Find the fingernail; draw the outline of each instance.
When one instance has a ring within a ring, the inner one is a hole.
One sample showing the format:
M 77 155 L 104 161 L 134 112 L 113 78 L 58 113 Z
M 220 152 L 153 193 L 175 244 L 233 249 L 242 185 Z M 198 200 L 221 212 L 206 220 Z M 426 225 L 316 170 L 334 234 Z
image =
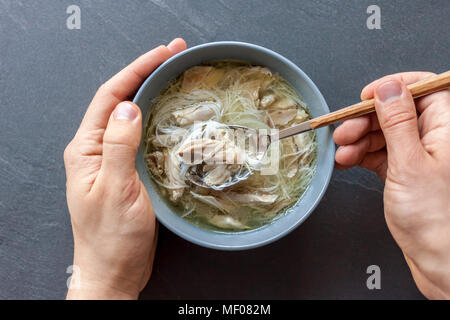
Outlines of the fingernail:
M 168 45 L 169 46 L 170 46 L 178 39 L 176 38 L 172 40 Z
M 336 154 L 339 153 L 343 152 L 346 148 L 346 146 L 344 145 L 341 146 L 340 145 L 336 151 Z
M 399 82 L 397 81 L 392 81 L 392 80 L 383 83 L 376 88 L 378 98 L 383 102 L 386 102 L 390 100 L 394 100 L 401 96 L 402 92 L 402 88 Z
M 125 102 L 120 102 L 116 107 L 113 115 L 114 119 L 119 120 L 134 120 L 137 116 L 137 111 L 135 107 L 129 103 Z

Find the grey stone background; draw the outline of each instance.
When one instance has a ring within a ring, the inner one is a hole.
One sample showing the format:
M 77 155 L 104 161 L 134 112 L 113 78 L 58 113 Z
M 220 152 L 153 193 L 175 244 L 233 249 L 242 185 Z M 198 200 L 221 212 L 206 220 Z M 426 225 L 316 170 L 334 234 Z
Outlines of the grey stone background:
M 441 72 L 448 70 L 450 41 L 449 32 L 450 1 L 446 0 L 422 1 L 368 1 L 364 0 L 322 1 L 206 1 L 157 0 L 149 1 L 34 1 L 0 0 L 0 299 L 63 299 L 66 292 L 67 267 L 72 263 L 73 242 L 65 196 L 65 177 L 62 155 L 65 146 L 72 137 L 97 87 L 140 54 L 175 37 L 184 37 L 190 46 L 211 41 L 226 40 L 246 41 L 267 47 L 284 55 L 302 68 L 320 88 L 332 111 L 358 101 L 360 90 L 365 84 L 383 75 L 407 70 L 426 70 Z M 196 246 L 181 239 L 165 229 L 161 229 L 153 276 L 141 296 L 145 299 L 176 298 L 252 298 L 297 299 L 330 298 L 392 299 L 423 298 L 416 288 L 402 255 L 388 231 L 383 216 L 382 195 L 383 185 L 373 174 L 357 168 L 344 172 L 335 172 L 325 197 L 311 217 L 290 235 L 266 247 L 244 252 L 220 252 Z M 367 7 L 372 4 L 381 6 L 382 30 L 366 29 Z M 366 268 L 373 263 L 381 267 L 381 290 L 368 290 Z M 81 7 L 81 30 L 68 30 L 66 9 L 72 3 Z

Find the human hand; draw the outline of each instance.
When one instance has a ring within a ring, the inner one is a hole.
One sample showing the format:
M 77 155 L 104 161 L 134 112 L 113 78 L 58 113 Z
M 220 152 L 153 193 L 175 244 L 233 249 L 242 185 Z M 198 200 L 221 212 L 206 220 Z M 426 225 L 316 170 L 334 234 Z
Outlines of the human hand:
M 90 105 L 73 140 L 68 145 L 64 153 L 67 181 L 67 200 L 70 213 L 74 238 L 74 264 L 80 272 L 71 277 L 79 279 L 80 288 L 75 288 L 72 282 L 67 295 L 67 299 L 135 299 L 146 284 L 151 274 L 156 245 L 155 218 L 150 199 L 135 169 L 135 158 L 141 137 L 142 125 L 142 116 L 138 107 L 131 102 L 123 102 L 134 94 L 144 80 L 163 62 L 172 56 L 187 48 L 183 39 L 175 39 L 167 46 L 160 46 L 141 56 L 100 87 Z
M 362 90 L 361 99 L 375 98 L 376 113 L 346 121 L 334 131 L 334 140 L 340 146 L 335 155 L 336 167 L 342 169 L 358 166 L 374 171 L 385 181 L 384 198 L 384 208 L 386 220 L 391 233 L 403 252 L 419 290 L 428 298 L 450 298 L 450 142 L 450 89 L 445 90 L 414 100 L 405 86 L 434 75 L 426 72 L 410 72 L 387 76 L 368 85 Z

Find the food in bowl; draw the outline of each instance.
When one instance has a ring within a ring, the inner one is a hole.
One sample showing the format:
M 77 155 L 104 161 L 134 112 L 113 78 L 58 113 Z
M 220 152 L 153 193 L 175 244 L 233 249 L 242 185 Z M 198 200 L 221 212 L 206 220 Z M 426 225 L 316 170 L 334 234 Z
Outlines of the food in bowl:
M 238 156 L 243 154 L 227 137 L 226 125 L 239 125 L 255 129 L 282 129 L 302 122 L 311 118 L 308 107 L 293 87 L 281 77 L 265 67 L 237 61 L 219 61 L 191 67 L 169 83 L 167 87 L 154 99 L 145 123 L 143 150 L 148 172 L 158 185 L 160 193 L 171 203 L 182 218 L 204 229 L 230 232 L 254 229 L 265 225 L 289 210 L 299 199 L 308 187 L 314 174 L 317 154 L 317 144 L 314 131 L 281 140 L 276 146 L 279 157 L 279 169 L 271 175 L 261 173 L 257 165 L 251 168 L 253 173 L 245 180 L 221 190 L 200 187 L 189 182 L 186 176 L 189 166 L 184 159 L 187 152 L 195 145 L 203 152 L 202 158 L 193 165 L 200 165 L 205 174 L 205 182 L 216 186 L 230 179 L 242 167 L 236 164 L 211 161 L 232 151 Z M 229 147 L 224 149 L 227 142 Z

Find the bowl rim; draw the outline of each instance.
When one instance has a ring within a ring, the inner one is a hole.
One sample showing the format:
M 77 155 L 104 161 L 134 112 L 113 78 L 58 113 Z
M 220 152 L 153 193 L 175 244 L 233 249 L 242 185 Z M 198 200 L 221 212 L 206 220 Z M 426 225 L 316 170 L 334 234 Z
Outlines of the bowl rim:
M 284 229 L 269 238 L 263 239 L 257 242 L 247 244 L 235 245 L 223 245 L 206 241 L 196 238 L 182 230 L 173 226 L 165 220 L 163 215 L 159 215 L 155 209 L 155 214 L 158 219 L 164 226 L 177 235 L 190 242 L 208 248 L 229 251 L 245 250 L 264 246 L 277 240 L 284 237 L 301 225 L 312 213 L 317 207 L 324 195 L 330 182 L 333 171 L 334 165 L 329 165 L 326 172 L 322 172 L 324 182 L 317 193 L 316 200 L 309 206 L 304 215 L 293 224 L 289 225 Z M 296 73 L 300 75 L 303 79 L 312 89 L 320 102 L 326 109 L 329 113 L 329 108 L 321 92 L 315 84 L 304 71 L 291 61 L 280 54 L 274 51 L 261 46 L 249 43 L 236 41 L 219 41 L 200 44 L 187 49 L 173 56 L 164 62 L 152 72 L 142 84 L 136 94 L 133 100 L 136 104 L 147 88 L 149 83 L 158 76 L 159 72 L 179 58 L 192 52 L 212 47 L 229 46 L 244 47 L 259 51 L 271 56 L 285 64 Z M 330 128 L 326 128 L 328 135 L 328 140 L 326 148 L 330 150 L 334 161 L 334 152 L 335 147 L 332 138 Z M 222 232 L 227 235 L 236 235 L 251 232 L 256 232 L 272 224 L 270 223 L 265 226 L 247 231 L 230 233 Z M 219 235 L 221 232 L 206 230 L 186 222 L 202 231 L 212 232 Z M 141 141 L 137 157 L 141 157 Z M 147 179 L 152 179 L 148 175 Z M 142 126 L 145 127 L 145 122 Z

